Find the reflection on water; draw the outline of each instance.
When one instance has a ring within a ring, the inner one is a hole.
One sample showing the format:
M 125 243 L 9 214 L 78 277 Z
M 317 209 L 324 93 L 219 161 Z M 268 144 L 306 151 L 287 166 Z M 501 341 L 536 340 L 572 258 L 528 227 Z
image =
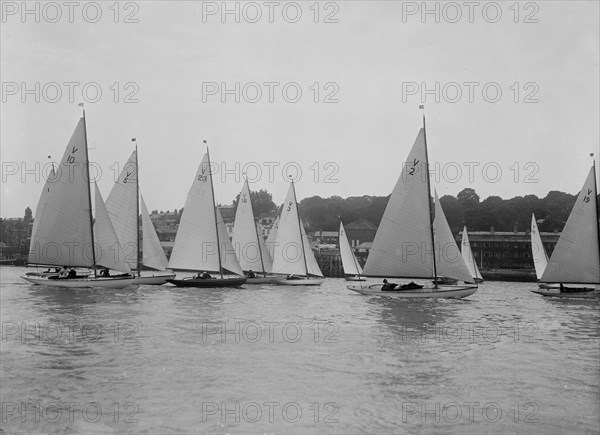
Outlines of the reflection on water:
M 277 432 L 297 434 L 322 433 L 597 433 L 599 429 L 599 314 L 597 301 L 545 299 L 530 292 L 531 284 L 485 283 L 474 296 L 463 300 L 397 300 L 364 296 L 348 291 L 343 280 L 328 279 L 321 287 L 307 288 L 262 285 L 243 288 L 205 290 L 151 286 L 120 290 L 60 290 L 24 284 L 19 277 L 25 269 L 1 268 L 1 308 L 2 321 L 1 398 L 3 403 L 1 428 L 6 432 L 181 432 L 210 433 Z

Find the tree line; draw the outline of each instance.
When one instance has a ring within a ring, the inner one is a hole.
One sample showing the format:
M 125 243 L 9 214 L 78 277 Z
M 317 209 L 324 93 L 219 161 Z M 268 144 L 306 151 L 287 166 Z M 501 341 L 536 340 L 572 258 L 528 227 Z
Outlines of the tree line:
M 492 226 L 497 231 L 529 231 L 531 223 L 531 214 L 534 212 L 541 232 L 562 231 L 577 196 L 558 191 L 550 191 L 543 199 L 533 195 L 517 196 L 510 199 L 504 199 L 498 196 L 490 196 L 482 200 L 473 188 L 465 188 L 455 196 L 447 195 L 441 197 L 440 201 L 451 229 L 455 234 L 462 229 L 465 224 L 470 231 L 489 231 Z M 338 231 L 340 218 L 346 224 L 360 219 L 364 219 L 378 226 L 391 196 L 366 196 L 343 198 L 339 196 L 324 198 L 317 196 L 306 198 L 300 201 L 300 213 L 309 231 Z M 251 199 L 256 218 L 266 214 L 277 214 L 278 206 L 272 201 L 272 196 L 267 190 L 251 191 Z M 233 201 L 233 205 L 237 206 L 239 193 Z M 183 209 L 178 212 L 179 216 Z

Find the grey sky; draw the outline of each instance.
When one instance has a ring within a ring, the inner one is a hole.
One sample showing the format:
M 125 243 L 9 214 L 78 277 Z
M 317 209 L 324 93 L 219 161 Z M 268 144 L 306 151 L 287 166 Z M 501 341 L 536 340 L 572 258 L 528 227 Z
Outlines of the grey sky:
M 297 188 L 299 199 L 314 195 L 327 196 L 389 195 L 421 125 L 420 103 L 426 105 L 429 152 L 439 197 L 472 186 L 482 198 L 495 194 L 505 198 L 532 193 L 544 197 L 550 189 L 577 193 L 591 164 L 589 152 L 599 153 L 599 2 L 560 2 L 475 2 L 472 11 L 463 3 L 427 3 L 429 10 L 439 9 L 439 24 L 434 13 L 421 16 L 421 2 L 362 1 L 340 2 L 278 2 L 270 23 L 268 4 L 228 2 L 230 9 L 240 8 L 239 24 L 234 14 L 220 15 L 221 2 L 150 2 L 120 3 L 117 18 L 113 2 L 100 3 L 101 18 L 91 2 L 78 2 L 69 23 L 69 8 L 59 1 L 61 15 L 39 3 L 39 14 L 22 15 L 22 2 L 3 2 L 1 41 L 2 108 L 2 217 L 21 216 L 26 205 L 35 209 L 42 185 L 33 173 L 36 164 L 60 159 L 80 115 L 83 85 L 90 84 L 86 109 L 91 160 L 103 168 L 99 186 L 106 198 L 118 171 L 132 151 L 131 137 L 138 138 L 142 193 L 150 210 L 182 208 L 192 179 L 205 151 L 202 140 L 207 138 L 212 159 L 221 169 L 214 181 L 217 201 L 229 204 L 242 187 L 241 170 L 246 167 L 254 189 L 266 188 L 280 204 L 287 190 L 282 168 L 303 170 Z M 63 83 L 75 81 L 73 102 L 69 102 L 69 87 Z M 63 96 L 57 98 L 51 81 L 58 83 Z M 98 102 L 92 103 L 97 88 L 103 92 Z M 222 83 L 234 93 L 221 95 Z M 22 96 L 23 84 L 34 92 Z M 303 93 L 296 103 L 292 103 L 298 89 Z M 259 9 L 263 16 L 252 24 Z M 432 92 L 422 96 L 423 85 Z M 298 9 L 303 15 L 294 23 Z M 33 172 L 23 175 L 23 166 Z

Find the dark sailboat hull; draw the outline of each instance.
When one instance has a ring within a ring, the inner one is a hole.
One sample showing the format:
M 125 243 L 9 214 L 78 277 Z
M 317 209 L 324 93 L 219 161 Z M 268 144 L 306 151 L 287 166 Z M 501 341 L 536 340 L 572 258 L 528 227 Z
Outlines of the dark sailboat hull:
M 187 279 L 167 279 L 166 282 L 173 284 L 178 287 L 212 288 L 234 287 L 238 287 L 242 285 L 246 282 L 247 278 L 245 277 L 236 278 L 222 279 L 218 278 L 202 279 L 193 278 Z

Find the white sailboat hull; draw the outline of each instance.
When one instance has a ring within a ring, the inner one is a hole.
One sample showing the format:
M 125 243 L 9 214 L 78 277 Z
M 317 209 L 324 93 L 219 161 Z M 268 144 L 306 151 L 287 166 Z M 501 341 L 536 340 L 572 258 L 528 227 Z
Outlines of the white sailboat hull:
M 357 276 L 346 276 L 345 279 L 347 281 L 366 281 L 366 278 Z
M 67 288 L 108 288 L 119 289 L 139 284 L 133 281 L 136 279 L 132 277 L 116 278 L 106 278 L 102 277 L 86 278 L 53 279 L 38 277 L 26 276 L 22 276 L 23 279 L 34 284 L 52 287 Z
M 538 283 L 539 289 L 537 290 L 531 290 L 532 292 L 543 296 L 565 298 L 600 298 L 600 286 L 592 284 L 584 285 L 574 285 L 566 284 L 561 290 L 560 284 L 556 284 Z
M 133 280 L 133 284 L 138 285 L 161 285 L 167 283 L 167 280 L 175 278 L 176 274 L 174 273 L 167 273 L 158 275 L 134 277 Z
M 262 277 L 248 278 L 246 282 L 246 284 L 272 284 L 277 280 L 281 280 L 281 277 L 273 276 L 269 276 L 265 277 Z
M 381 291 L 382 284 L 374 284 L 369 286 L 359 285 L 348 285 L 347 288 L 353 291 L 366 295 L 380 296 L 394 298 L 462 298 L 470 296 L 476 292 L 479 287 L 471 285 L 443 285 L 436 288 L 430 287 L 424 287 L 420 289 Z
M 272 283 L 279 285 L 294 286 L 317 286 L 322 284 L 325 280 L 325 278 L 305 278 L 289 280 L 286 278 L 280 278 L 272 281 Z

